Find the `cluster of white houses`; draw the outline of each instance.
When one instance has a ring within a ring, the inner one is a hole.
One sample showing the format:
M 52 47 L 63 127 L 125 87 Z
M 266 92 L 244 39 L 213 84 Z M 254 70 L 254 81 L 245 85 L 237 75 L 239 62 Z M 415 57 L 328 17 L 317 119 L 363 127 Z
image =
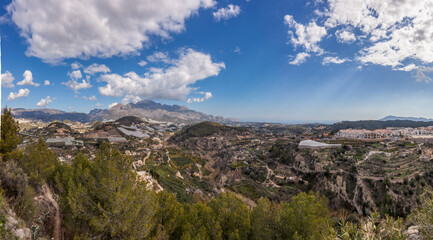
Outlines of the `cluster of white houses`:
M 410 128 L 390 128 L 384 129 L 370 130 L 360 129 L 362 130 L 354 129 L 347 129 L 341 130 L 335 135 L 340 138 L 363 139 L 384 139 L 399 138 L 406 137 L 427 136 L 431 136 L 433 139 L 433 125 L 428 127 Z

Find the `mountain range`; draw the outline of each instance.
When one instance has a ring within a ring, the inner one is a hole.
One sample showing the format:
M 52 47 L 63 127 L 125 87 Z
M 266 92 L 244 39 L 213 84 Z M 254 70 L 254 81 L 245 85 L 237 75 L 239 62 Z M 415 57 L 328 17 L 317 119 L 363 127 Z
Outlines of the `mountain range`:
M 61 121 L 66 120 L 82 122 L 82 123 L 94 121 L 104 121 L 115 120 L 127 116 L 133 116 L 145 119 L 149 119 L 163 121 L 184 122 L 188 123 L 193 122 L 211 121 L 225 123 L 238 121 L 236 119 L 224 118 L 220 116 L 216 116 L 208 115 L 204 113 L 192 110 L 184 106 L 160 104 L 150 100 L 143 100 L 136 103 L 118 104 L 108 109 L 95 109 L 88 113 L 73 112 L 69 112 L 53 109 L 35 109 L 13 108 L 11 110 L 12 114 L 17 118 L 24 118 L 34 120 L 38 120 L 46 122 L 57 120 Z
M 414 117 L 402 117 L 389 115 L 379 120 L 382 121 L 386 121 L 401 120 L 423 122 L 432 122 L 433 120 L 432 118 Z

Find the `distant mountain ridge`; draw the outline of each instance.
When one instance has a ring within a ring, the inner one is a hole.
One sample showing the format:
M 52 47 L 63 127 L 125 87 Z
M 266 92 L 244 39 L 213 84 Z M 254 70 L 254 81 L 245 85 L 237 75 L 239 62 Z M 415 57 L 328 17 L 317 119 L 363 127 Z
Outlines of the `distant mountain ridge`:
M 13 115 L 18 118 L 23 118 L 47 122 L 55 120 L 63 121 L 64 120 L 68 120 L 81 122 L 102 121 L 115 120 L 127 116 L 132 116 L 146 119 L 150 119 L 163 121 L 184 122 L 195 122 L 210 121 L 226 123 L 239 121 L 239 120 L 209 115 L 197 111 L 191 110 L 184 106 L 160 104 L 150 100 L 144 100 L 136 103 L 118 104 L 108 109 L 93 109 L 89 114 L 76 112 L 69 112 L 53 109 L 33 109 L 15 108 L 11 109 Z
M 385 121 L 402 120 L 410 121 L 425 122 L 432 122 L 433 120 L 432 118 L 414 117 L 402 117 L 389 115 L 379 120 L 381 121 Z

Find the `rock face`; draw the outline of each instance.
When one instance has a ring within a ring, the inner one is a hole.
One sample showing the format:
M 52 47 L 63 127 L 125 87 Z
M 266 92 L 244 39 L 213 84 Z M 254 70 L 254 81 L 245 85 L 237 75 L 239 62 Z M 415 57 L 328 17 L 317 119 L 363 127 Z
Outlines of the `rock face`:
M 31 240 L 32 238 L 31 230 L 29 228 L 25 227 L 25 223 L 17 217 L 15 213 L 11 210 L 9 209 L 6 214 L 5 230 L 10 231 L 10 232 L 16 239 L 23 240 Z
M 157 103 L 150 100 L 144 100 L 136 103 L 119 104 L 109 109 L 94 109 L 89 114 L 74 112 L 68 112 L 52 109 L 27 109 L 19 108 L 11 109 L 12 114 L 17 118 L 23 118 L 35 120 L 40 120 L 46 122 L 50 122 L 56 120 L 62 121 L 67 120 L 79 122 L 85 122 L 111 120 L 115 120 L 127 116 L 132 116 L 147 119 L 178 122 L 185 122 L 189 123 L 206 121 L 225 122 L 238 121 L 234 119 L 228 119 L 218 116 L 214 116 L 191 110 L 184 106 L 174 105 L 169 105 Z
M 419 234 L 418 226 L 410 226 L 406 232 L 405 232 L 407 236 L 407 239 L 410 240 L 416 240 L 421 239 L 420 235 Z

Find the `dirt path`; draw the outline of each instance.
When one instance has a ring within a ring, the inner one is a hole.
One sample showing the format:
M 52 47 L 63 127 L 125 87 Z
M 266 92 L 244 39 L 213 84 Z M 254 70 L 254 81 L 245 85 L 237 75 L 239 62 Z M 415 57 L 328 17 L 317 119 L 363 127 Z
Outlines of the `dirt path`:
M 356 167 L 357 166 L 369 159 L 370 156 L 374 154 L 384 154 L 388 157 L 392 156 L 391 155 L 391 153 L 389 153 L 381 151 L 370 151 L 364 158 L 364 159 L 355 163 Z
M 143 158 L 143 163 L 145 166 L 146 161 L 150 156 L 150 151 L 148 151 L 147 154 L 147 156 Z
M 280 188 L 280 186 L 274 183 L 270 178 L 271 174 L 275 173 L 273 172 L 274 171 L 270 169 L 266 163 L 267 173 L 267 179 L 270 183 L 271 185 L 277 188 Z
M 62 233 L 61 224 L 62 222 L 60 213 L 60 209 L 58 204 L 56 200 L 54 199 L 53 194 L 48 184 L 44 184 L 42 187 L 45 194 L 47 198 L 51 203 L 54 207 L 56 211 L 55 211 L 53 227 L 53 239 L 56 240 L 62 240 Z

